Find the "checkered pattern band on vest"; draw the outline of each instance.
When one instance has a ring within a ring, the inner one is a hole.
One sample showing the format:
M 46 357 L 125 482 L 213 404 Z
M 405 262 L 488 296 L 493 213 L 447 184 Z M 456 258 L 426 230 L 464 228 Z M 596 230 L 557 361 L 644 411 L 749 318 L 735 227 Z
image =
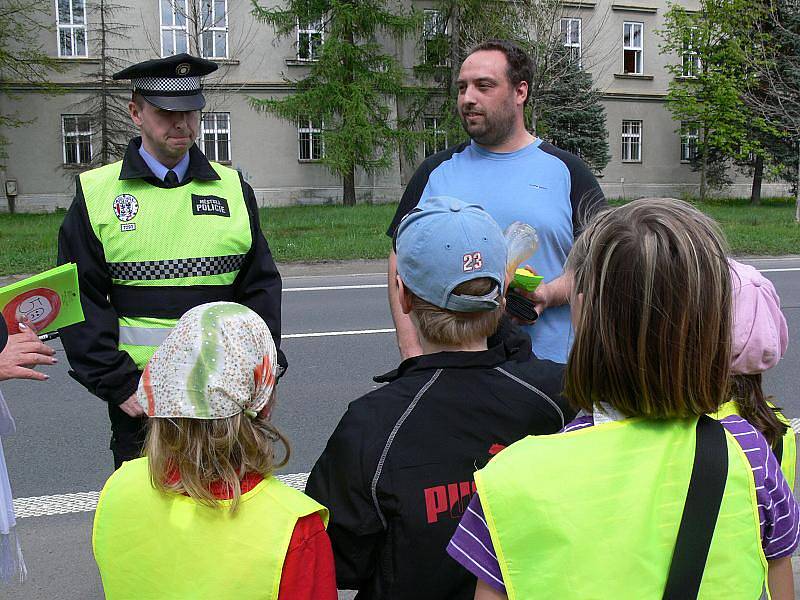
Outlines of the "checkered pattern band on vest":
M 164 77 L 147 77 L 137 78 L 132 80 L 134 90 L 142 92 L 146 92 L 152 95 L 166 95 L 177 92 L 198 92 L 201 88 L 199 76 L 191 76 L 189 77 L 168 78 Z
M 158 261 L 145 261 L 106 263 L 110 274 L 113 279 L 126 281 L 174 279 L 197 276 L 213 276 L 232 272 L 240 269 L 245 259 L 245 255 L 230 255 L 226 256 L 193 258 Z

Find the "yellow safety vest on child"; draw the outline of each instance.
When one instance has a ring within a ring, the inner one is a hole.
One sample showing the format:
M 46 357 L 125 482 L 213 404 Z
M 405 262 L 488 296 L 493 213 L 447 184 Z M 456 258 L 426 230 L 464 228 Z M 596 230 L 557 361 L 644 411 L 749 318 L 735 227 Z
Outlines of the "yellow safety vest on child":
M 230 501 L 221 501 L 221 507 L 206 506 L 187 496 L 159 492 L 151 484 L 147 457 L 126 463 L 109 478 L 101 493 L 94 521 L 93 546 L 106 597 L 110 600 L 171 600 L 202 599 L 274 600 L 278 598 L 283 564 L 296 522 L 305 516 L 318 512 L 327 526 L 328 513 L 325 508 L 300 492 L 285 485 L 273 477 L 268 477 L 242 496 L 236 512 L 232 515 L 227 507 Z
M 783 437 L 782 442 L 783 443 L 781 461 L 781 469 L 792 491 L 795 485 L 796 467 L 796 440 L 795 433 L 788 420 L 781 411 L 776 411 L 776 417 L 788 427 Z M 736 401 L 730 401 L 725 403 L 720 407 L 719 411 L 711 416 L 718 420 L 735 414 L 739 415 L 739 409 Z
M 477 487 L 509 599 L 524 600 L 538 598 L 640 600 L 661 599 L 664 590 L 693 465 L 696 419 L 660 421 L 632 418 L 556 435 L 529 437 L 508 447 L 475 475 Z M 727 482 L 698 597 L 752 600 L 759 598 L 764 588 L 767 563 L 762 549 L 754 481 L 748 461 L 737 442 L 726 432 L 729 465 Z

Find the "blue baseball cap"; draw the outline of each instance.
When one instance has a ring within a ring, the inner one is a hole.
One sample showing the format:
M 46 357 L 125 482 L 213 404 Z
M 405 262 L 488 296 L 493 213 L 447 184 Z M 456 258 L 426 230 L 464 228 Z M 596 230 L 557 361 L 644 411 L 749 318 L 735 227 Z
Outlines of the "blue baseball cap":
M 427 198 L 402 220 L 397 229 L 395 240 L 395 249 L 397 257 L 397 271 L 406 287 L 420 298 L 438 307 L 458 312 L 476 312 L 493 310 L 499 307 L 504 286 L 507 252 L 505 238 L 499 226 L 480 205 L 466 203 L 454 197 L 438 196 Z M 497 284 L 493 290 L 484 296 L 461 295 L 452 293 L 459 284 L 478 278 L 489 278 Z

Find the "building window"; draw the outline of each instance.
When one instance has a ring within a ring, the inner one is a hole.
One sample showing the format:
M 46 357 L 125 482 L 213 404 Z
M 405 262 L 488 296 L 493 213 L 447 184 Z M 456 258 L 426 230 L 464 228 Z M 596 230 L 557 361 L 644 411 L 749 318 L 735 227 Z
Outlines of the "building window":
M 231 160 L 230 143 L 230 113 L 206 113 L 202 114 L 201 131 L 202 148 L 204 153 L 209 160 L 214 160 L 220 162 L 228 162 Z
M 642 136 L 642 121 L 624 120 L 622 123 L 622 162 L 641 162 Z
M 170 56 L 188 51 L 187 0 L 160 0 L 161 16 L 161 53 L 162 57 Z
M 581 65 L 581 18 L 562 18 L 560 21 L 560 28 L 562 41 L 563 45 L 567 48 L 571 58 L 577 65 L 579 69 Z
M 698 149 L 699 131 L 698 126 L 690 123 L 683 122 L 681 125 L 681 161 L 687 162 L 692 161 L 696 158 Z
M 56 0 L 56 19 L 58 39 L 58 57 L 88 57 L 86 33 L 86 11 L 85 0 Z
M 683 45 L 682 60 L 682 73 L 683 77 L 688 77 L 692 78 L 697 77 L 700 72 L 701 63 L 699 54 L 697 50 L 697 44 L 698 28 L 692 26 L 686 34 Z
M 211 59 L 223 59 L 228 57 L 228 50 L 227 0 L 203 0 L 202 9 L 201 34 L 202 56 Z
M 447 66 L 449 63 L 447 43 L 448 27 L 447 20 L 440 10 L 426 9 L 424 12 L 423 35 L 424 51 L 424 59 L 427 64 L 435 66 Z
M 70 165 L 89 164 L 92 158 L 91 135 L 91 125 L 90 118 L 85 115 L 62 115 L 62 124 L 63 146 L 64 163 Z
M 446 149 L 448 147 L 447 132 L 441 127 L 441 117 L 435 116 L 428 116 L 424 118 L 425 130 L 429 133 L 429 137 L 425 141 L 424 150 L 426 158 L 427 157 Z
M 643 24 L 635 22 L 625 22 L 623 26 L 623 72 L 633 74 L 643 74 Z
M 319 56 L 319 49 L 324 40 L 324 32 L 322 18 L 305 21 L 297 21 L 297 60 L 311 61 L 318 60 Z
M 298 157 L 300 161 L 313 161 L 320 160 L 324 155 L 324 150 L 322 138 L 322 132 L 323 124 L 317 121 L 309 120 L 301 120 L 298 124 Z

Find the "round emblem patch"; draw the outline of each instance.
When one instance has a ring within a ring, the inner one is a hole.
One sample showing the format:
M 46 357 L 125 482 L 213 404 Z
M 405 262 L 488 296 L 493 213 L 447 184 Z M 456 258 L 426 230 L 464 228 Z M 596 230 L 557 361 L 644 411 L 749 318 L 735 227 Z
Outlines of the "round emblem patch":
M 132 220 L 138 212 L 138 202 L 134 196 L 129 194 L 121 194 L 114 199 L 113 207 L 115 214 L 120 221 L 125 222 Z
M 176 75 L 180 76 L 184 76 L 188 75 L 191 69 L 191 65 L 187 63 L 180 63 L 176 68 Z

